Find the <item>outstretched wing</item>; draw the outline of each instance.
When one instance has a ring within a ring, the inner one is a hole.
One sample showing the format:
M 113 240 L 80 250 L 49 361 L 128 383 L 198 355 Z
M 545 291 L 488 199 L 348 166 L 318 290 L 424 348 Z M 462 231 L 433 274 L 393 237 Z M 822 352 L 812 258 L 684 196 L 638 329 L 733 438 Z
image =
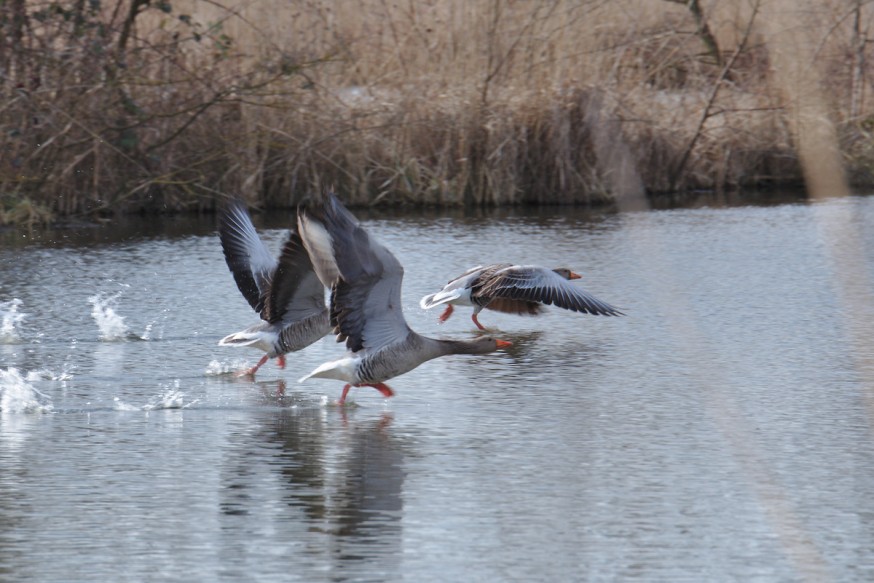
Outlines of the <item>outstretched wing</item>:
M 536 266 L 511 266 L 498 271 L 494 275 L 478 292 L 482 297 L 488 297 L 550 304 L 573 311 L 595 315 L 618 316 L 624 314 L 615 307 L 597 298 L 578 286 L 565 279 L 552 270 Z
M 376 349 L 406 337 L 410 330 L 403 316 L 401 305 L 402 266 L 389 250 L 371 238 L 354 217 L 332 193 L 327 193 L 300 209 L 298 220 L 299 230 L 316 271 L 323 284 L 331 288 L 331 321 L 339 341 L 345 340 L 348 349 L 355 352 L 365 349 Z
M 320 313 L 325 310 L 325 289 L 314 270 L 312 263 L 300 237 L 296 230 L 292 230 L 282 249 L 277 266 L 272 278 L 261 315 L 262 319 L 272 323 L 283 321 L 289 324 Z
M 255 311 L 261 313 L 264 309 L 270 282 L 278 263 L 270 253 L 257 233 L 244 203 L 235 199 L 221 211 L 219 230 L 219 236 L 227 264 L 241 293 Z

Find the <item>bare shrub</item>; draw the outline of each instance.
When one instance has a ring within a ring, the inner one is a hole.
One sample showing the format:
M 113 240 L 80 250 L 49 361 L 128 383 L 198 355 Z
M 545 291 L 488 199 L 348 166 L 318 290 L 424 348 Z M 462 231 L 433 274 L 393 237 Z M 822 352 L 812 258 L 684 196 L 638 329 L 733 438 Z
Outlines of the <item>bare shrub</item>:
M 253 3 L 193 0 L 37 1 L 11 0 L 0 5 L 0 149 L 0 192 L 7 201 L 27 198 L 56 214 L 209 209 L 222 197 L 237 193 L 262 206 L 292 206 L 311 189 L 333 184 L 354 204 L 488 205 L 534 203 L 602 204 L 638 190 L 651 193 L 800 181 L 802 175 L 791 118 L 792 98 L 774 79 L 768 32 L 780 25 L 758 11 L 759 2 L 600 0 L 534 2 L 431 0 L 413 3 L 261 0 Z M 813 65 L 829 71 L 827 94 L 852 177 L 862 180 L 871 175 L 869 66 L 864 52 L 872 6 L 855 0 L 827 0 L 802 30 L 815 42 Z

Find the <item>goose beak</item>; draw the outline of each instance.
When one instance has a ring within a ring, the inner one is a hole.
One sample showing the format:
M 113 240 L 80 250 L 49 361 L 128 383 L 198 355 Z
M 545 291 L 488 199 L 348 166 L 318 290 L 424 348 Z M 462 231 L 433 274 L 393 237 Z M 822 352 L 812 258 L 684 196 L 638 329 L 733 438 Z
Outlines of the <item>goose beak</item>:
M 581 279 L 582 276 L 579 274 L 574 272 L 570 272 L 570 274 L 568 278 L 569 280 L 580 279 Z
M 496 342 L 497 348 L 505 348 L 511 346 L 512 344 L 511 342 L 498 339 L 496 339 Z

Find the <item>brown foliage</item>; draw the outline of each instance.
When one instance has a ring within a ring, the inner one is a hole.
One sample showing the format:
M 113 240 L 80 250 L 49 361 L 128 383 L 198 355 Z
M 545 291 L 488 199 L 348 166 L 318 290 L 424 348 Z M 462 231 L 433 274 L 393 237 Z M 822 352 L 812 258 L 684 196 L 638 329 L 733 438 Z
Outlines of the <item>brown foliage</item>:
M 380 0 L 351 3 L 269 0 L 239 5 L 191 0 L 40 1 L 0 3 L 0 193 L 7 209 L 23 199 L 57 215 L 213 208 L 220 197 L 240 194 L 263 206 L 292 206 L 311 189 L 332 184 L 353 204 L 491 205 L 529 203 L 602 204 L 637 188 L 652 192 L 795 182 L 802 177 L 789 117 L 791 97 L 773 82 L 768 47 L 752 2 L 724 3 L 629 0 L 525 2 L 437 0 L 399 5 Z M 870 178 L 871 159 L 867 63 L 859 44 L 871 15 L 868 3 L 832 0 L 823 4 L 806 33 L 817 43 L 817 65 L 830 72 L 830 103 L 853 178 Z

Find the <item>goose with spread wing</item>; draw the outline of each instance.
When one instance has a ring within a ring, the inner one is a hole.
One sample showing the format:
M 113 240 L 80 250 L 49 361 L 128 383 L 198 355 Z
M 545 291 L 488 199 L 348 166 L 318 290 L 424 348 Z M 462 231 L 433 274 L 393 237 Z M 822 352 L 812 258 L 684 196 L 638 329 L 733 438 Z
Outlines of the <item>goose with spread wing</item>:
M 472 320 L 480 330 L 486 329 L 478 320 L 478 313 L 485 308 L 506 313 L 536 315 L 542 311 L 542 306 L 550 304 L 572 311 L 596 315 L 615 316 L 624 315 L 617 308 L 597 298 L 578 286 L 571 284 L 570 280 L 580 279 L 580 275 L 566 268 L 550 269 L 533 265 L 513 265 L 507 262 L 472 268 L 446 284 L 441 291 L 422 297 L 419 305 L 424 309 L 429 309 L 438 305 L 447 304 L 439 319 L 442 324 L 452 315 L 454 305 L 473 306 Z
M 388 249 L 373 239 L 332 193 L 328 193 L 298 211 L 298 229 L 317 273 L 323 284 L 331 289 L 331 323 L 339 341 L 345 341 L 348 352 L 344 357 L 323 364 L 301 379 L 328 378 L 347 382 L 337 404 L 343 404 L 351 387 L 369 386 L 377 389 L 385 397 L 392 397 L 395 392 L 383 382 L 407 372 L 429 360 L 451 354 L 487 354 L 511 343 L 485 336 L 469 341 L 434 339 L 420 335 L 409 327 L 402 313 L 401 294 L 403 267 Z
M 325 289 L 318 278 L 298 233 L 293 229 L 284 244 L 278 259 L 271 254 L 257 233 L 245 206 L 240 200 L 234 200 L 221 212 L 219 236 L 227 264 L 241 293 L 255 311 L 259 313 L 262 321 L 244 330 L 224 337 L 218 343 L 223 346 L 252 346 L 266 353 L 255 366 L 247 370 L 244 374 L 254 375 L 267 360 L 275 357 L 281 369 L 285 367 L 285 354 L 305 348 L 330 332 L 329 313 L 325 301 Z

